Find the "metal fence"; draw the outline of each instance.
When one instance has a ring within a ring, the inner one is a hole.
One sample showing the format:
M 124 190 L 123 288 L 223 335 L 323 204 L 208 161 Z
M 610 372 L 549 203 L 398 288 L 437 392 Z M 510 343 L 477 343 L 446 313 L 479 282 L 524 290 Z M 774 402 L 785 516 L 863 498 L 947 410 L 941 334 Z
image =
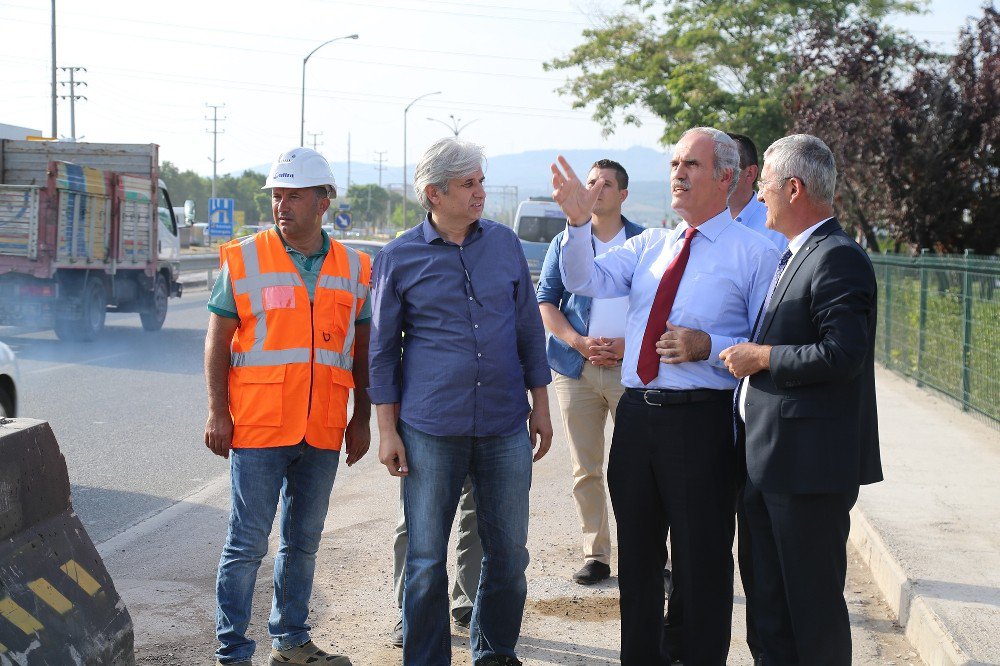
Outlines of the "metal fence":
M 958 401 L 964 410 L 972 412 L 988 423 L 1000 426 L 1000 260 L 996 257 L 946 256 L 925 254 L 918 256 L 872 255 L 878 284 L 879 312 L 875 359 L 888 368 L 915 379 L 919 385 L 934 389 Z

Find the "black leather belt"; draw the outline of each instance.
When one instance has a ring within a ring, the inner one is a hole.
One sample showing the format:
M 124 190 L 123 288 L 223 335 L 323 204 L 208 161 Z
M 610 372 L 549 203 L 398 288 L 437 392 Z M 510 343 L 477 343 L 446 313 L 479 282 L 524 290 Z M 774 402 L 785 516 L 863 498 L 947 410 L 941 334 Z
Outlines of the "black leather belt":
M 634 398 L 643 400 L 649 406 L 664 406 L 703 402 L 731 402 L 733 398 L 733 390 L 696 389 L 692 390 L 637 389 L 628 387 L 624 393 Z

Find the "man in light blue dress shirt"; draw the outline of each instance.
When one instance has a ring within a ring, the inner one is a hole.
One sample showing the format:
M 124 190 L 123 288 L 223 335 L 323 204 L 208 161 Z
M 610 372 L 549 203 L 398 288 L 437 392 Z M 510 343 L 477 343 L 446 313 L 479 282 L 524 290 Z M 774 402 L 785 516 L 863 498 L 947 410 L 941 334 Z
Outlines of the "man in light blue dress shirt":
M 729 199 L 730 212 L 736 222 L 763 235 L 774 243 L 780 253 L 787 247 L 788 241 L 782 234 L 766 227 L 767 206 L 757 198 L 757 193 L 754 189 L 759 173 L 758 154 L 754 142 L 746 135 L 734 133 L 727 134 L 738 144 L 740 159 L 740 175 L 735 189 Z
M 649 229 L 595 259 L 589 221 L 600 183 L 588 192 L 562 157 L 553 168 L 553 195 L 569 219 L 560 259 L 564 285 L 574 293 L 600 298 L 629 296 L 622 380 L 627 389 L 619 404 L 609 462 L 608 481 L 618 527 L 620 604 L 622 619 L 622 665 L 668 665 L 672 657 L 662 641 L 664 542 L 669 525 L 674 576 L 684 614 L 681 639 L 685 663 L 725 665 L 731 637 L 734 513 L 737 465 L 732 424 L 732 393 L 737 383 L 717 356 L 732 341 L 747 341 L 777 265 L 778 252 L 770 241 L 734 222 L 726 205 L 740 171 L 737 144 L 723 132 L 711 128 L 696 128 L 687 132 L 676 145 L 671 165 L 672 206 L 685 221 L 673 230 Z M 640 378 L 636 367 L 653 300 L 665 271 L 681 251 L 688 228 L 696 229 L 690 243 L 690 254 L 662 335 L 655 345 L 660 358 L 657 375 L 646 384 Z

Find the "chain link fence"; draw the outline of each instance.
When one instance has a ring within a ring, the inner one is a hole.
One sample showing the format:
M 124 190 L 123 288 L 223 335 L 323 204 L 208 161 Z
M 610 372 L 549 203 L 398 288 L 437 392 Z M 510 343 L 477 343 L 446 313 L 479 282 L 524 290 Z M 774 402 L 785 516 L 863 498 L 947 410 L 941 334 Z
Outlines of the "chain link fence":
M 989 424 L 1000 427 L 1000 260 L 996 257 L 924 255 L 918 256 L 872 255 L 878 286 L 879 314 L 875 358 L 886 367 L 916 380 L 918 385 L 931 388 L 948 396 Z

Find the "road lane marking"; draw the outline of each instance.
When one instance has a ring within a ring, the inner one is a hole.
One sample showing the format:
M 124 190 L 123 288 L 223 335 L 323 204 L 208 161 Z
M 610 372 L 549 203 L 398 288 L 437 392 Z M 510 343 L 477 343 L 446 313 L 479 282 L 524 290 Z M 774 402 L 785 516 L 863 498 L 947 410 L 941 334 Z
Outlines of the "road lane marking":
M 59 568 L 64 572 L 85 591 L 91 596 L 95 596 L 101 588 L 100 584 L 81 566 L 74 560 L 70 559 L 63 565 Z
M 28 587 L 40 598 L 57 612 L 60 614 L 64 614 L 68 612 L 73 608 L 73 604 L 50 584 L 45 578 L 40 578 L 36 580 L 28 583 Z
M 0 615 L 20 629 L 24 633 L 30 635 L 44 628 L 43 625 L 9 597 L 0 599 Z
M 25 376 L 39 374 L 76 366 L 90 364 L 127 355 L 132 352 L 120 352 L 113 354 L 95 358 L 85 359 L 70 363 L 65 363 L 29 371 L 23 373 Z

